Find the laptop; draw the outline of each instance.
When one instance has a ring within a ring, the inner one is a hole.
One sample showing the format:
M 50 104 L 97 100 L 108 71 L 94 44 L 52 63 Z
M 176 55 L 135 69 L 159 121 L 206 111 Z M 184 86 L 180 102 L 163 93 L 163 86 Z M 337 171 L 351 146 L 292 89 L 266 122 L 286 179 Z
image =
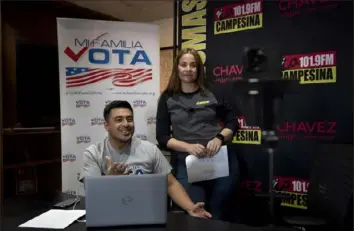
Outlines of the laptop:
M 145 175 L 104 176 L 94 177 L 85 177 L 85 196 L 86 218 L 86 227 L 92 227 L 128 226 L 141 225 L 165 225 L 167 221 L 167 175 L 155 174 L 149 174 Z

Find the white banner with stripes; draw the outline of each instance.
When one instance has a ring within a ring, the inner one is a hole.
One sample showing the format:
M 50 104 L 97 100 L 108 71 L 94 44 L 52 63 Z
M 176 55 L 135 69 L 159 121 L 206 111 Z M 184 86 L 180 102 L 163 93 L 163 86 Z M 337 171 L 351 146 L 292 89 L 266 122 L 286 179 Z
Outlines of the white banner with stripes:
M 156 143 L 155 136 L 155 129 L 157 102 L 160 93 L 160 79 L 159 31 L 158 25 L 142 23 L 106 21 L 79 19 L 57 18 L 58 46 L 60 81 L 61 119 L 62 123 L 61 131 L 62 153 L 62 192 L 84 195 L 83 185 L 78 182 L 77 178 L 82 166 L 82 153 L 86 147 L 105 138 L 106 134 L 103 125 L 103 110 L 106 104 L 113 100 L 127 100 L 134 107 L 135 131 L 135 136 Z

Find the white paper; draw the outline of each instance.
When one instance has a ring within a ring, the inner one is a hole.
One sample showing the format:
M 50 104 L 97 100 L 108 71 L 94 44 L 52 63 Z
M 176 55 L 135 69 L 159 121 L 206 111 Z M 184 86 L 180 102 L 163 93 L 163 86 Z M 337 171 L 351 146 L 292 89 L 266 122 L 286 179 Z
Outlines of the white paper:
M 210 158 L 199 158 L 193 155 L 186 156 L 186 165 L 187 169 L 188 181 L 190 183 L 215 179 L 229 176 L 228 152 L 226 146 L 222 146 L 219 151 L 216 155 Z
M 81 217 L 85 215 L 85 210 L 68 210 L 52 209 L 20 225 L 19 227 L 39 228 L 58 229 L 64 229 Z

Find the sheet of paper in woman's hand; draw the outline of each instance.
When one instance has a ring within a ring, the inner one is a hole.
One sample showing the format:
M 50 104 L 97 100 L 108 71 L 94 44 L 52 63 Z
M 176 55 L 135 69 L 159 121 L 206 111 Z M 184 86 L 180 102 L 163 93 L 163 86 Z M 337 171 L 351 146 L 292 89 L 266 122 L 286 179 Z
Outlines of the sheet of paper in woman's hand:
M 198 158 L 194 155 L 190 155 L 186 157 L 186 165 L 187 169 L 188 181 L 190 183 L 215 179 L 223 177 L 229 176 L 229 172 L 228 155 L 227 148 L 226 146 L 222 146 L 219 151 L 214 157 L 208 158 Z

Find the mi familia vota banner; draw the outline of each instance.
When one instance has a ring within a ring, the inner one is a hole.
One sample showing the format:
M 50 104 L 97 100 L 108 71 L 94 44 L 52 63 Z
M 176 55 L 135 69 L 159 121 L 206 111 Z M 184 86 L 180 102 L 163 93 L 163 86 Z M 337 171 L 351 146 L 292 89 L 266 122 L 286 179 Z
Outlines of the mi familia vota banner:
M 156 143 L 155 137 L 156 107 L 160 89 L 159 72 L 159 31 L 156 25 L 125 22 L 102 21 L 78 19 L 58 18 L 57 22 L 60 77 L 61 112 L 62 126 L 61 132 L 62 150 L 62 191 L 72 193 L 78 191 L 82 196 L 84 192 L 82 185 L 78 183 L 77 178 L 82 166 L 82 153 L 88 146 L 105 138 L 106 134 L 103 125 L 104 121 L 103 112 L 104 107 L 113 100 L 128 100 L 134 109 L 135 129 L 135 136 Z

